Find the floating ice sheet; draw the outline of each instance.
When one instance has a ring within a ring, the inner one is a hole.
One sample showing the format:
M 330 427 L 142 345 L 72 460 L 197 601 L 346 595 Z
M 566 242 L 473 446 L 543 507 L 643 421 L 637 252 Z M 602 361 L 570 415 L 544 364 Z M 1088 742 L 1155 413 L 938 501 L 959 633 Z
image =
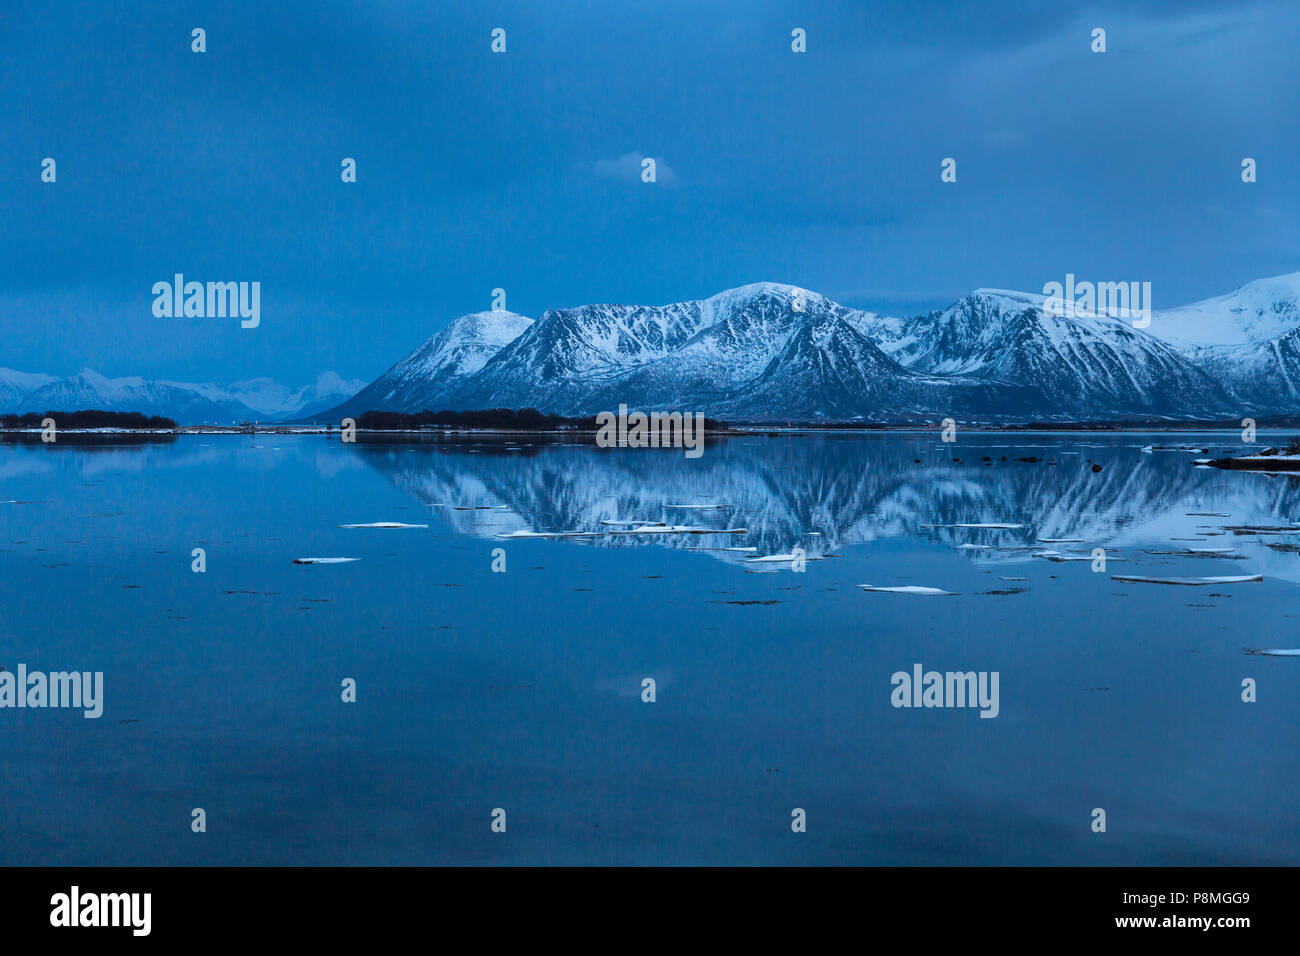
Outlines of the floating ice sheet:
M 419 529 L 428 528 L 428 524 L 412 524 L 400 522 L 394 522 L 383 521 L 379 522 L 342 524 L 337 527 L 348 529 Z
M 857 586 L 866 591 L 931 596 L 951 596 L 957 593 L 937 588 L 922 586 L 875 586 L 863 584 Z
M 1259 582 L 1263 580 L 1263 575 L 1223 576 L 1189 577 L 1158 577 L 1111 575 L 1112 580 L 1127 582 L 1193 586 Z

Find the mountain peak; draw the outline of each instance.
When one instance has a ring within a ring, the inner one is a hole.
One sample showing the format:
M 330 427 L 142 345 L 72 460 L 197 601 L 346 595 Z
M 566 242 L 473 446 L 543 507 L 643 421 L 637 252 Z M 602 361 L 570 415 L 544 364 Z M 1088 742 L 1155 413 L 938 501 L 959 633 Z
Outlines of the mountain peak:
M 802 295 L 806 309 L 809 302 L 821 307 L 834 305 L 829 299 L 817 292 L 794 285 L 767 281 L 746 284 L 721 292 L 700 301 L 705 311 L 715 314 L 724 311 L 743 307 L 757 300 L 766 299 L 788 304 L 792 303 L 798 296 Z
M 1156 312 L 1150 331 L 1179 348 L 1194 349 L 1257 345 L 1282 337 L 1300 324 L 1300 271 L 1248 282 L 1230 293 L 1188 305 Z

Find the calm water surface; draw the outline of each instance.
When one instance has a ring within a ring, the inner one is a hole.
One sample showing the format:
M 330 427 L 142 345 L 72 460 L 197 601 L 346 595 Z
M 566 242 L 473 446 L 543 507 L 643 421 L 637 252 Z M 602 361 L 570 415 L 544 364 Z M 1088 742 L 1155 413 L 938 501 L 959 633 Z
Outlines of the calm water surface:
M 729 438 L 693 461 L 676 452 L 517 442 L 343 444 L 323 436 L 189 436 L 158 444 L 0 444 L 0 667 L 105 672 L 104 716 L 93 721 L 72 710 L 0 709 L 0 864 L 759 864 L 1159 864 L 1296 863 L 1300 853 L 1295 793 L 1300 777 L 1300 659 L 1249 655 L 1243 649 L 1300 647 L 1300 535 L 1234 533 L 1232 526 L 1297 524 L 1300 480 L 1193 468 L 1194 453 L 1142 448 L 1171 445 L 1239 451 L 1238 435 L 963 434 L 954 446 L 917 434 Z M 919 662 L 927 669 L 999 672 L 1000 714 L 989 720 L 970 709 L 894 709 L 890 676 Z M 512 531 L 608 531 L 627 518 L 749 531 L 745 534 L 504 540 Z M 1192 588 L 1115 582 L 1110 575 L 1264 575 L 1263 582 Z M 1042 549 L 1088 552 L 1108 548 L 1107 570 L 1033 556 Z M 804 573 L 744 561 L 799 546 L 811 557 Z M 942 587 L 954 598 L 863 592 L 857 584 Z M 425 529 L 340 529 L 375 520 L 427 524 Z M 293 564 L 308 555 L 361 558 L 334 566 Z M 925 526 L 990 522 L 1024 525 L 1008 530 Z M 190 832 L 192 808 L 207 810 L 207 833 Z M 357 703 L 340 701 L 340 681 L 357 680 Z M 807 810 L 807 833 L 790 832 L 794 807 Z M 489 831 L 495 807 L 507 810 L 507 833 Z M 190 571 L 194 547 L 206 548 L 207 573 Z M 1107 810 L 1107 833 L 1090 832 L 1095 807 Z M 641 702 L 641 680 L 656 679 L 657 702 Z M 1241 702 L 1242 680 L 1256 680 L 1258 703 Z M 504 548 L 507 572 L 492 573 L 494 548 Z M 1186 552 L 1230 546 L 1227 557 Z

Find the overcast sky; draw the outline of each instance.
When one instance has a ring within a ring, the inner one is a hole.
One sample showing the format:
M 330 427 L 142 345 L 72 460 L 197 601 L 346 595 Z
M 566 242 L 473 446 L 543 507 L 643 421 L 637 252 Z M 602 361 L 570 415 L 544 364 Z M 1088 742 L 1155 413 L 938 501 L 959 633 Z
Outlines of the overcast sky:
M 456 315 L 490 308 L 493 288 L 505 288 L 507 308 L 536 318 L 547 308 L 602 302 L 665 304 L 760 280 L 799 283 L 847 304 L 894 313 L 928 311 L 980 286 L 1036 290 L 1071 271 L 1082 279 L 1151 281 L 1156 309 L 1224 293 L 1248 280 L 1300 269 L 1300 3 L 857 2 L 740 2 L 297 0 L 108 3 L 3 1 L 0 28 L 0 366 L 65 375 L 82 369 L 195 382 L 267 376 L 298 385 L 326 369 L 370 380 Z M 261 326 L 243 330 L 234 319 L 154 318 L 150 287 L 180 271 L 188 280 L 261 282 Z M 656 158 L 658 182 L 641 182 L 641 157 Z M 1241 182 L 1242 158 L 1258 161 L 1258 183 Z M 957 183 L 939 181 L 943 158 L 957 159 Z M 340 181 L 342 158 L 357 159 L 357 183 Z M 191 52 L 192 28 L 205 28 L 207 53 Z M 506 53 L 490 52 L 494 27 L 506 29 Z M 43 158 L 56 159 L 57 182 L 41 182 Z M 1091 52 L 1093 28 L 1106 29 L 1106 53 Z M 791 52 L 794 28 L 806 30 L 807 53 Z

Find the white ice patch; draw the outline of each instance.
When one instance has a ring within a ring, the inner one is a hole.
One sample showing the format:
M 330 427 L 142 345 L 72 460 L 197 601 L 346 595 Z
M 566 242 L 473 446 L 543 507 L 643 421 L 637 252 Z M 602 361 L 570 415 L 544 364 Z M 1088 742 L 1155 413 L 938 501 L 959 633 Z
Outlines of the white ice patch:
M 302 565 L 323 564 L 338 564 L 355 562 L 362 559 L 355 557 L 305 557 L 303 558 L 294 558 L 293 563 Z
M 347 529 L 417 529 L 428 528 L 428 524 L 411 524 L 399 522 L 384 522 L 343 524 L 337 527 Z
M 1111 575 L 1112 580 L 1127 582 L 1194 586 L 1260 582 L 1264 579 L 1262 575 L 1226 576 L 1188 577 L 1156 577 Z
M 900 586 L 890 587 L 861 584 L 857 586 L 867 591 L 919 595 L 954 595 L 958 592 L 952 592 L 937 588 L 921 586 Z

